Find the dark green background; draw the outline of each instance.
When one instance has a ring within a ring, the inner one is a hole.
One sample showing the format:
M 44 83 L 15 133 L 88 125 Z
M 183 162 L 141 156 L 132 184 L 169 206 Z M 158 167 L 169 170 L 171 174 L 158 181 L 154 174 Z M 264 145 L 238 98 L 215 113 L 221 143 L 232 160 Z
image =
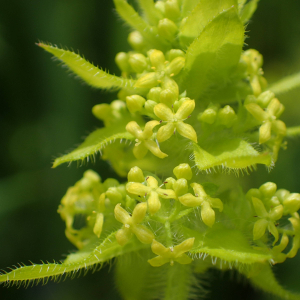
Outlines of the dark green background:
M 70 149 L 82 141 L 82 137 L 101 125 L 91 114 L 92 105 L 113 100 L 115 95 L 92 89 L 75 79 L 51 60 L 51 56 L 35 45 L 39 40 L 79 50 L 89 60 L 113 73 L 119 73 L 113 61 L 117 51 L 127 51 L 126 36 L 128 29 L 115 14 L 111 0 L 8 0 L 0 2 L 0 96 L 1 101 L 0 118 L 1 142 L 0 195 L 0 268 L 6 268 L 20 262 L 28 263 L 29 259 L 38 264 L 39 260 L 48 261 L 61 259 L 74 248 L 64 236 L 64 225 L 56 211 L 58 205 L 67 188 L 80 178 L 86 169 L 91 168 L 101 173 L 103 179 L 114 175 L 109 166 L 99 160 L 95 165 L 90 164 L 77 168 L 75 163 L 70 168 L 65 165 L 51 169 L 53 158 Z M 290 0 L 261 0 L 259 8 L 247 29 L 249 37 L 246 41 L 249 47 L 258 49 L 264 56 L 266 76 L 270 82 L 300 70 L 300 24 L 299 20 L 300 8 L 300 1 Z M 25 289 L 0 287 L 0 300 L 23 299 L 41 300 L 54 299 L 88 299 L 118 299 L 113 280 L 113 274 L 107 266 L 101 271 L 73 280 Z M 275 169 L 269 174 L 262 166 L 251 177 L 253 187 L 257 187 L 265 181 L 275 181 L 280 188 L 285 188 L 295 192 L 300 192 L 299 175 L 300 164 L 299 155 L 300 139 L 296 138 L 289 141 L 288 150 L 282 151 Z M 211 281 L 209 289 L 213 291 L 207 299 L 266 299 L 266 295 L 253 291 L 244 279 L 230 281 L 229 276 L 211 272 L 215 279 Z M 300 254 L 295 258 L 273 268 L 282 284 L 292 290 L 300 292 Z M 283 118 L 289 126 L 300 124 L 300 88 L 280 98 L 287 108 Z

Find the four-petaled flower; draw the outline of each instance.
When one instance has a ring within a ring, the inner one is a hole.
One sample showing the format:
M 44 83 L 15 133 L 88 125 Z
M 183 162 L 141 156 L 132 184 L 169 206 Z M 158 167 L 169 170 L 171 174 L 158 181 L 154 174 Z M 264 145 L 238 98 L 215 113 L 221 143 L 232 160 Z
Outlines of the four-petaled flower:
M 279 237 L 278 230 L 275 224 L 274 223 L 282 217 L 283 211 L 283 207 L 282 205 L 278 205 L 273 208 L 268 212 L 267 211 L 262 201 L 256 197 L 252 197 L 252 201 L 257 217 L 259 217 L 259 220 L 255 222 L 253 230 L 253 239 L 255 240 L 259 239 L 264 235 L 267 228 L 268 228 L 269 232 L 273 235 L 275 239 L 273 243 L 273 245 L 277 242 Z
M 195 101 L 190 99 L 183 102 L 175 114 L 167 105 L 161 103 L 157 104 L 154 108 L 155 115 L 163 121 L 167 123 L 167 124 L 158 129 L 157 136 L 157 141 L 162 142 L 168 140 L 176 130 L 181 135 L 197 143 L 197 136 L 196 132 L 192 126 L 183 122 L 190 116 L 193 111 L 195 107 Z
M 134 234 L 141 243 L 147 244 L 151 243 L 155 237 L 151 230 L 140 224 L 144 219 L 147 209 L 147 203 L 140 203 L 136 205 L 133 211 L 132 216 L 124 209 L 121 206 L 121 204 L 117 204 L 114 210 L 115 218 L 120 222 L 124 224 L 122 228 L 117 231 L 116 236 L 118 243 L 122 246 L 126 244 L 132 236 Z
M 282 121 L 277 119 L 282 113 L 284 109 L 283 105 L 279 101 L 277 98 L 273 98 L 270 102 L 265 111 L 256 103 L 249 103 L 244 105 L 251 115 L 252 114 L 254 118 L 262 123 L 259 129 L 259 143 L 262 144 L 268 141 L 271 137 L 271 131 L 273 131 L 278 135 L 276 136 L 282 137 L 286 135 L 286 124 Z
M 158 186 L 158 182 L 154 177 L 150 176 L 146 178 L 147 183 L 147 187 L 143 183 L 129 182 L 126 186 L 127 192 L 142 197 L 147 196 L 148 198 L 147 202 L 148 204 L 148 210 L 151 215 L 155 214 L 160 208 L 161 207 L 161 203 L 159 199 L 159 197 L 166 199 L 176 199 L 176 195 L 174 191 L 170 189 L 163 189 L 159 187 Z
M 155 120 L 153 120 L 146 123 L 144 130 L 142 130 L 138 124 L 134 121 L 129 122 L 126 126 L 126 130 L 130 133 L 135 137 L 136 137 L 136 143 L 134 149 L 133 147 L 133 152 L 136 158 L 139 159 L 143 158 L 146 154 L 147 154 L 148 150 L 156 156 L 160 158 L 164 158 L 168 156 L 168 155 L 162 152 L 156 142 L 151 139 L 153 135 L 153 128 L 159 124 L 159 122 Z
M 206 194 L 206 193 L 201 185 L 196 183 L 192 183 L 191 186 L 194 190 L 195 196 L 189 193 L 179 197 L 179 201 L 184 205 L 190 207 L 194 207 L 201 206 L 201 216 L 203 221 L 207 226 L 212 227 L 215 222 L 215 211 L 211 208 L 218 208 L 220 212 L 223 210 L 223 205 L 222 201 L 218 198 L 213 198 Z
M 193 247 L 195 238 L 188 238 L 188 239 L 184 241 L 180 244 L 174 247 L 166 247 L 160 243 L 155 240 L 154 239 L 151 246 L 152 252 L 159 256 L 157 256 L 147 261 L 151 264 L 150 265 L 154 267 L 159 267 L 169 262 L 172 267 L 175 261 L 181 264 L 188 264 L 192 262 L 192 258 L 185 254 L 185 252 L 189 251 Z

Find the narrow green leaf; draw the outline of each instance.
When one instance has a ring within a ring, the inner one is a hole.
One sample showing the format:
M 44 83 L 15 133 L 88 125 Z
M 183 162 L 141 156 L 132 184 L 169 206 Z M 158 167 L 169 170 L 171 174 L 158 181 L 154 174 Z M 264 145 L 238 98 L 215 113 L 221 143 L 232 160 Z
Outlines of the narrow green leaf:
M 195 38 L 197 38 L 210 21 L 221 13 L 221 12 L 230 8 L 233 6 L 237 9 L 237 0 L 217 0 L 212 2 L 211 0 L 201 0 L 198 4 L 187 18 L 181 27 L 179 33 L 179 37 L 182 47 L 187 47 L 191 43 L 192 43 Z M 198 21 L 201 20 L 201 22 Z
M 277 95 L 279 95 L 288 92 L 293 89 L 298 88 L 300 87 L 300 73 L 298 73 L 284 78 L 273 84 L 269 87 L 269 90 L 273 92 Z
M 114 5 L 115 3 L 116 10 L 123 20 L 129 24 L 133 28 L 141 33 L 146 40 L 150 44 L 152 48 L 155 48 L 159 50 L 165 50 L 169 48 L 168 43 L 159 37 L 158 33 L 156 28 L 149 25 L 147 23 L 134 9 L 132 6 L 128 4 L 126 0 L 114 0 Z
M 69 67 L 69 69 L 90 85 L 97 88 L 106 89 L 110 89 L 129 88 L 133 88 L 136 81 L 131 79 L 127 79 L 112 75 L 100 69 L 87 61 L 78 54 L 67 50 L 57 48 L 57 47 L 41 43 L 37 44 L 48 52 L 52 54 Z
M 98 129 L 90 134 L 82 144 L 77 148 L 68 154 L 67 154 L 54 160 L 53 168 L 54 168 L 63 163 L 75 161 L 82 160 L 91 156 L 91 159 L 95 160 L 95 155 L 102 150 L 107 144 L 115 142 L 117 140 L 132 140 L 135 138 L 131 134 L 125 131 L 123 132 L 121 131 L 119 126 L 113 126 L 111 127 L 106 127 Z
M 294 300 L 299 300 L 300 298 L 300 294 L 298 293 L 292 293 L 284 289 L 277 281 L 273 273 L 270 265 L 268 264 L 256 264 L 249 270 L 245 270 L 241 273 L 244 273 L 249 278 L 253 285 L 262 290 L 266 292 L 274 295 L 279 297 L 283 299 Z
M 196 165 L 200 170 L 205 171 L 209 171 L 217 167 L 236 171 L 243 170 L 247 171 L 248 168 L 251 169 L 257 164 L 264 164 L 267 166 L 271 166 L 272 162 L 271 154 L 267 153 L 260 153 L 254 149 L 251 145 L 242 139 L 237 138 L 232 140 L 220 141 L 214 141 L 213 146 L 209 147 L 207 151 L 202 148 L 198 145 L 194 143 L 194 158 Z
M 200 35 L 189 47 L 186 54 L 186 63 L 184 73 L 183 85 L 187 89 L 187 93 L 192 98 L 198 98 L 206 89 L 210 87 L 212 83 L 216 84 L 222 82 L 228 81 L 228 80 L 234 71 L 239 61 L 244 40 L 244 27 L 236 13 L 235 7 L 221 13 L 209 23 L 203 30 Z
M 256 10 L 257 8 L 257 2 L 258 4 L 259 0 L 251 0 L 245 5 L 244 6 L 240 13 L 240 16 L 241 20 L 243 23 L 244 24 L 248 22 Z
M 63 276 L 75 276 L 81 270 L 87 270 L 94 266 L 100 265 L 109 260 L 120 255 L 133 251 L 135 251 L 150 246 L 142 244 L 135 239 L 131 239 L 131 241 L 123 247 L 118 244 L 115 238 L 115 232 L 114 232 L 101 242 L 101 244 L 89 252 L 82 251 L 79 253 L 72 254 L 62 263 L 33 264 L 30 266 L 22 266 L 8 273 L 0 275 L 0 282 L 5 282 L 8 284 L 20 284 L 24 283 L 25 287 L 28 284 L 41 282 L 45 283 L 49 280 L 58 280 Z
M 204 233 L 194 230 L 186 228 L 184 230 L 188 236 L 192 236 L 196 238 L 195 243 L 195 247 L 189 252 L 194 255 L 195 259 L 210 255 L 210 256 L 221 260 L 222 262 L 248 264 L 261 263 L 270 261 L 272 258 L 271 254 L 265 251 L 260 251 L 252 248 L 249 243 L 243 232 L 235 229 L 231 229 L 223 228 L 216 223 L 213 228 Z M 213 263 L 217 262 L 212 259 Z
M 155 10 L 154 1 L 152 0 L 137 0 L 137 1 L 143 12 L 144 16 L 149 23 L 153 25 L 157 25 L 158 21 L 164 17 L 159 13 L 159 12 L 156 8 Z

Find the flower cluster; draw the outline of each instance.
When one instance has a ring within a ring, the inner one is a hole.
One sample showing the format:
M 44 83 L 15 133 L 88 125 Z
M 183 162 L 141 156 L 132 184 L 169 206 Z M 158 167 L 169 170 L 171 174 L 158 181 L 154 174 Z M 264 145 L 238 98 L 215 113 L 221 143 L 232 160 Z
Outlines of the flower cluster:
M 253 284 L 265 290 L 290 299 L 297 299 L 280 287 L 273 275 L 270 264 L 281 263 L 287 258 L 294 257 L 300 247 L 300 195 L 277 187 L 275 183 L 267 182 L 258 189 L 251 189 L 245 194 L 225 176 L 232 171 L 237 173 L 256 169 L 257 164 L 273 167 L 278 158 L 280 148 L 284 146 L 288 130 L 281 118 L 284 107 L 267 84 L 262 68 L 264 57 L 255 49 L 244 50 L 245 26 L 255 10 L 257 1 L 213 0 L 138 0 L 142 16 L 125 0 L 114 0 L 117 12 L 132 29 L 127 39 L 133 51 L 117 53 L 115 60 L 122 76 L 112 75 L 94 66 L 75 53 L 40 43 L 41 47 L 53 54 L 90 85 L 98 88 L 118 90 L 117 99 L 109 104 L 98 104 L 92 108 L 93 115 L 103 121 L 104 126 L 91 133 L 81 145 L 70 153 L 56 159 L 54 165 L 92 158 L 99 152 L 102 159 L 108 160 L 118 175 L 129 179 L 123 185 L 111 178 L 101 182 L 100 176 L 92 171 L 85 172 L 84 177 L 68 190 L 62 201 L 58 211 L 66 224 L 66 236 L 81 251 L 69 256 L 60 266 L 53 264 L 42 266 L 38 275 L 32 275 L 31 269 L 13 270 L 13 276 L 6 274 L 0 275 L 0 281 L 21 280 L 54 276 L 105 262 L 120 256 L 130 256 L 133 265 L 137 254 L 143 261 L 134 275 L 145 281 L 142 289 L 155 274 L 163 274 L 162 289 L 146 297 L 153 299 L 188 299 L 193 283 L 190 279 L 195 271 L 202 273 L 208 268 L 223 270 L 225 263 L 250 278 Z M 118 259 L 117 268 L 127 269 L 117 274 L 118 281 L 130 285 L 122 291 L 124 299 L 144 299 L 141 294 L 134 281 L 123 277 L 132 276 L 132 265 L 125 266 Z M 207 174 L 226 170 L 216 177 Z M 211 260 L 204 262 L 200 259 L 208 256 Z M 178 285 L 175 296 L 172 289 Z

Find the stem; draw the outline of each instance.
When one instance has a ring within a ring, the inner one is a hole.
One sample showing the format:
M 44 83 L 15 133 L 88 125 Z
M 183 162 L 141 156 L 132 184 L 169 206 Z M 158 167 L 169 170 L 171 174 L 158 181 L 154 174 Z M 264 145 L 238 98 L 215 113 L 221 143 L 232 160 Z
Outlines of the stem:
M 170 222 L 168 221 L 165 222 L 166 239 L 166 246 L 168 247 L 172 247 L 173 245 L 172 234 L 170 224 Z
M 295 126 L 297 127 L 293 127 L 287 128 L 286 136 L 289 137 L 293 137 L 299 135 L 300 135 L 300 126 Z

